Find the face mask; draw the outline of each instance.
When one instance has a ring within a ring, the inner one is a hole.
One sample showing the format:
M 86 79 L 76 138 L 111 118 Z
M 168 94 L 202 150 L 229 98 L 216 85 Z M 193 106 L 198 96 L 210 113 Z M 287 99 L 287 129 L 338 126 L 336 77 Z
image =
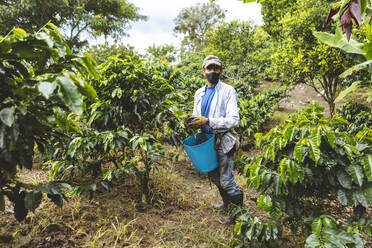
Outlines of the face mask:
M 207 80 L 212 84 L 216 84 L 218 83 L 220 74 L 215 72 L 208 72 L 210 73 L 206 73 L 206 76 L 205 74 Z

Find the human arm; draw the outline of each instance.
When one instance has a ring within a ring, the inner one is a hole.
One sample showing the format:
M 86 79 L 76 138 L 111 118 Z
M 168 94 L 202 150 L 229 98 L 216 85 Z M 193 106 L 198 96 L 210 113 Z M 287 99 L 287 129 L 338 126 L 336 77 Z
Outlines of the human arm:
M 193 110 L 192 115 L 193 117 L 198 116 L 202 115 L 201 114 L 201 97 L 200 88 L 199 90 L 195 92 L 193 106 Z

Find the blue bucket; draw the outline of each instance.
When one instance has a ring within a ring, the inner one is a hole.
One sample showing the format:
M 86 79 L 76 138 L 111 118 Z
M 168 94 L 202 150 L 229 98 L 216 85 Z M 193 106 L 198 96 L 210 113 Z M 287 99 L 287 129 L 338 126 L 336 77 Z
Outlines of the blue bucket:
M 195 168 L 199 171 L 204 173 L 209 172 L 217 168 L 218 166 L 217 153 L 214 147 L 215 143 L 215 134 L 198 133 L 194 136 L 191 136 L 183 141 L 183 146 L 187 154 Z

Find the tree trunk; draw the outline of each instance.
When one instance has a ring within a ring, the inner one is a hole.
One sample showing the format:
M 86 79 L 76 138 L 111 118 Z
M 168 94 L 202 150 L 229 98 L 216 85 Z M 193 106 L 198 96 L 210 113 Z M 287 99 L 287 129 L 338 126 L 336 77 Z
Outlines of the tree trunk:
M 149 194 L 149 185 L 148 187 L 149 181 L 149 173 L 147 169 L 143 172 L 142 177 L 141 183 L 142 185 L 142 201 L 143 201 L 147 204 L 151 204 L 151 200 Z
M 335 105 L 334 100 L 328 102 L 331 118 L 332 116 L 333 118 L 333 116 L 335 112 Z
M 320 80 L 321 89 L 320 89 L 316 86 L 315 81 L 314 79 L 311 79 L 310 83 L 307 83 L 307 85 L 311 86 L 315 91 L 321 95 L 323 99 L 327 102 L 329 108 L 330 114 L 332 118 L 335 112 L 335 102 L 334 102 L 337 96 L 337 94 L 339 82 L 336 78 L 323 76 Z M 321 91 L 324 90 L 324 92 Z
M 339 83 L 340 83 L 338 79 L 336 78 L 331 77 L 329 78 L 328 79 L 328 85 L 329 89 L 327 98 L 330 99 L 327 101 L 329 106 L 331 118 L 335 113 L 335 101 L 337 94 Z
M 141 185 L 142 183 L 142 201 L 145 201 L 145 203 L 150 204 L 151 204 L 151 200 L 149 194 L 149 180 L 151 169 L 149 163 L 149 159 L 148 155 L 146 151 L 141 150 L 141 153 L 142 159 L 144 163 L 144 169 L 142 172 Z

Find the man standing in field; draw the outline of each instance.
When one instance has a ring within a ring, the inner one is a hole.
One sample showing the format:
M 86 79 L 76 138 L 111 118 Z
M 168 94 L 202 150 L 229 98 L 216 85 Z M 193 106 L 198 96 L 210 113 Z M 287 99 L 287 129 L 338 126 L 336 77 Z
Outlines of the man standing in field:
M 223 203 L 218 205 L 212 206 L 217 209 L 226 209 L 229 203 L 239 205 L 243 205 L 243 193 L 239 188 L 233 176 L 234 152 L 237 147 L 239 142 L 235 135 L 234 127 L 238 126 L 239 120 L 239 112 L 237 104 L 238 98 L 236 91 L 232 86 L 226 84 L 219 80 L 222 70 L 222 64 L 219 58 L 213 55 L 208 55 L 203 62 L 203 70 L 202 72 L 206 79 L 206 85 L 196 91 L 194 99 L 194 105 L 191 123 L 187 124 L 193 128 L 201 128 L 203 133 L 215 133 L 216 137 L 216 143 L 215 147 L 217 151 L 218 161 L 219 165 L 216 169 L 208 173 L 210 180 L 218 187 Z M 223 223 L 233 223 L 232 217 L 224 217 L 219 220 Z

